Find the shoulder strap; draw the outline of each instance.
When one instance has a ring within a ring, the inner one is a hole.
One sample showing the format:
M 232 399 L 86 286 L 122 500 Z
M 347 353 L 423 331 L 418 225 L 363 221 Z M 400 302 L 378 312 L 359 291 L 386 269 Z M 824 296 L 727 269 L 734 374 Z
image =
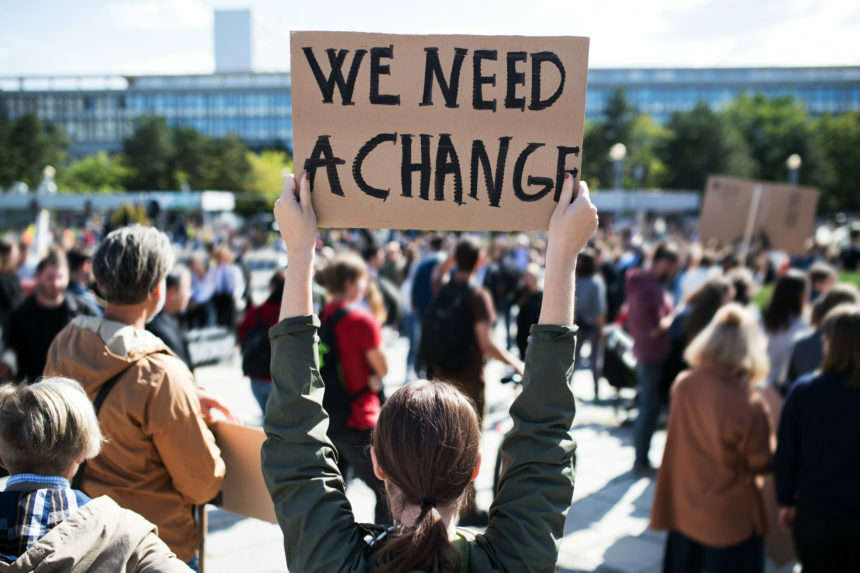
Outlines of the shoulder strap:
M 136 364 L 136 362 L 127 366 L 121 370 L 106 382 L 100 389 L 98 394 L 93 402 L 93 406 L 97 417 L 102 406 L 107 396 L 122 376 L 132 367 Z M 72 488 L 76 490 L 80 490 L 87 461 L 85 459 L 80 465 L 71 483 Z
M 338 324 L 351 310 L 346 306 L 338 310 L 325 321 L 321 326 L 331 331 L 333 331 Z

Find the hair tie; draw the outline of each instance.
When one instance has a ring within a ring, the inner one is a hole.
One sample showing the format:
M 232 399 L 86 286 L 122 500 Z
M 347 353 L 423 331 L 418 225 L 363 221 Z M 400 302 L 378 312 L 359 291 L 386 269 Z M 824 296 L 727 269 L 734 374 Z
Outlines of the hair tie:
M 423 497 L 420 501 L 420 505 L 422 508 L 426 506 L 430 506 L 434 507 L 438 506 L 435 498 L 430 496 L 425 496 L 427 497 Z

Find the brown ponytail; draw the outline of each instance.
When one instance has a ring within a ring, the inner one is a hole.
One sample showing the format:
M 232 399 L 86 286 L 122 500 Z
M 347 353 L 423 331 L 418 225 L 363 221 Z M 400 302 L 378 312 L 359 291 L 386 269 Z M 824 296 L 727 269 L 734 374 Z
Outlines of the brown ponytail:
M 420 506 L 420 512 L 414 524 L 383 546 L 377 555 L 379 564 L 374 573 L 390 573 L 418 570 L 434 573 L 458 571 L 460 566 L 460 554 L 450 541 L 439 508 L 451 508 L 456 512 L 478 463 L 480 434 L 478 418 L 473 405 L 462 393 L 449 384 L 433 381 L 420 381 L 400 388 L 391 396 L 383 407 L 373 434 L 373 444 L 380 469 L 386 474 L 386 489 L 393 512 L 399 514 L 408 506 Z
M 353 282 L 364 276 L 368 275 L 367 267 L 364 261 L 357 253 L 350 251 L 343 251 L 337 255 L 324 267 L 317 271 L 316 279 L 318 283 L 326 289 L 329 295 L 338 295 L 344 293 L 348 282 Z

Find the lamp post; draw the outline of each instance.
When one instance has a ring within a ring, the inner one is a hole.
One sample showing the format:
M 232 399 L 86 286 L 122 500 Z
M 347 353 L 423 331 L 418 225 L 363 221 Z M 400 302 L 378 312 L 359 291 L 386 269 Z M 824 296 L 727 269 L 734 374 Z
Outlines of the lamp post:
M 623 189 L 623 162 L 627 153 L 627 149 L 625 145 L 619 142 L 612 145 L 608 154 L 609 159 L 613 162 L 614 184 L 614 189 L 619 190 Z
M 786 165 L 789 177 L 789 184 L 795 187 L 798 183 L 799 170 L 802 164 L 802 160 L 799 154 L 795 153 L 789 156 L 786 160 Z

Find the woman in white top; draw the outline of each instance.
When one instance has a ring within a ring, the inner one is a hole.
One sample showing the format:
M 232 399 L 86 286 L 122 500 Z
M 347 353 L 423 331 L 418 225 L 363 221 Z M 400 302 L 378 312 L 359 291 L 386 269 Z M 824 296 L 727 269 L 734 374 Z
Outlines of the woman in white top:
M 807 320 L 804 315 L 808 293 L 808 282 L 806 276 L 799 271 L 792 269 L 778 279 L 770 300 L 762 316 L 762 321 L 768 340 L 768 354 L 771 365 L 768 383 L 777 385 L 783 382 L 794 336 L 799 332 L 809 327 Z

